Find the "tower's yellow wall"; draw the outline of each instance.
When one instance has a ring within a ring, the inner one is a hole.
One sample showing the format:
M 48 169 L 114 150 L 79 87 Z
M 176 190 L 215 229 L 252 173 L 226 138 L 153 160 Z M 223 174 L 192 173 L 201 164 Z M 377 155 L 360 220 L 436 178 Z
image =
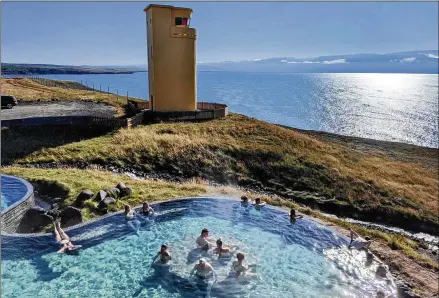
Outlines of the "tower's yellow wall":
M 174 17 L 190 18 L 191 10 L 157 5 L 146 8 L 147 16 L 148 75 L 149 81 L 150 98 L 152 105 L 152 110 L 157 111 L 196 111 L 196 66 L 195 47 L 196 33 L 195 29 L 186 27 L 174 26 Z

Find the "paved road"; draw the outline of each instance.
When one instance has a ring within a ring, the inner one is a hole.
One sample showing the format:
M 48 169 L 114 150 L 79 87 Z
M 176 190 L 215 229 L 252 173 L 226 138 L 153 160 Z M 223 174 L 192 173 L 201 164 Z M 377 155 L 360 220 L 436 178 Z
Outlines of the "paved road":
M 19 119 L 24 118 L 58 116 L 87 116 L 110 117 L 114 116 L 116 112 L 115 107 L 107 104 L 99 103 L 76 101 L 64 101 L 62 102 L 45 102 L 21 103 L 11 109 L 1 109 L 1 120 Z

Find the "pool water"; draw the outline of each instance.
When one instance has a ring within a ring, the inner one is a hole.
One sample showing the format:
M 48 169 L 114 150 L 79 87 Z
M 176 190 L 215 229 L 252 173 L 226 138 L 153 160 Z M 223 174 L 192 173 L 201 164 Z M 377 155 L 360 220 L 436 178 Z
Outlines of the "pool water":
M 28 190 L 27 186 L 23 182 L 16 178 L 9 176 L 1 175 L 1 211 L 6 209 L 23 198 L 27 194 Z
M 161 203 L 153 206 L 157 214 L 153 220 L 143 220 L 137 235 L 126 223 L 121 214 L 110 216 L 96 222 L 68 231 L 73 243 L 84 246 L 77 255 L 55 254 L 59 247 L 55 244 L 53 235 L 30 237 L 2 236 L 2 297 L 162 297 L 205 297 L 206 287 L 200 285 L 195 288 L 187 282 L 188 275 L 199 257 L 203 256 L 214 267 L 218 277 L 211 290 L 211 297 L 373 297 L 379 289 L 394 294 L 395 288 L 375 278 L 376 263 L 366 268 L 364 252 L 347 250 L 347 240 L 329 229 L 309 219 L 299 219 L 292 225 L 285 212 L 266 206 L 260 211 L 242 207 L 238 201 L 202 198 Z M 202 255 L 194 250 L 196 238 L 204 227 L 208 228 L 213 239 L 221 237 L 225 245 L 237 245 L 249 264 L 257 264 L 256 272 L 260 278 L 241 283 L 227 279 L 231 264 L 237 258 L 221 260 L 209 253 Z M 168 243 L 173 258 L 171 268 L 156 271 L 149 266 L 162 243 Z M 201 290 L 201 296 L 197 296 L 196 290 Z

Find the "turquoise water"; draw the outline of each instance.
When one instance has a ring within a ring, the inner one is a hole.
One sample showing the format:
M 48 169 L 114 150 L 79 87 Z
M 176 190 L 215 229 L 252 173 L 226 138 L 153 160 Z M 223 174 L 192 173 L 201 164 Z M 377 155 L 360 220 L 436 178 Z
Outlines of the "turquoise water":
M 25 196 L 28 191 L 26 185 L 19 180 L 12 177 L 1 175 L 1 211 L 6 209 L 13 204 L 20 200 Z
M 199 101 L 226 103 L 230 107 L 230 111 L 243 114 L 270 122 L 303 129 L 325 131 L 345 135 L 400 142 L 438 148 L 438 75 L 434 74 L 320 74 L 256 73 L 230 72 L 197 72 L 197 96 Z M 128 95 L 148 99 L 148 74 L 144 72 L 124 75 L 52 75 L 43 77 L 82 82 L 99 89 L 106 90 L 109 86 L 111 92 L 116 92 L 116 87 L 122 96 Z
M 245 209 L 235 201 L 212 199 L 197 199 L 156 205 L 157 217 L 151 221 L 143 220 L 138 235 L 126 225 L 122 215 L 116 215 L 95 223 L 68 232 L 74 243 L 84 245 L 77 255 L 56 254 L 57 247 L 51 235 L 32 239 L 2 236 L 2 297 L 162 297 L 205 297 L 194 294 L 196 290 L 187 283 L 187 276 L 199 257 L 203 256 L 211 263 L 218 274 L 218 278 L 211 291 L 211 297 L 374 297 L 379 288 L 393 293 L 395 289 L 374 278 L 375 264 L 365 268 L 365 254 L 346 249 L 347 241 L 327 228 L 307 219 L 299 220 L 294 224 L 290 224 L 286 213 L 270 208 L 264 208 L 260 211 Z M 196 238 L 204 227 L 209 228 L 212 238 L 221 237 L 225 244 L 238 246 L 250 264 L 257 264 L 256 271 L 259 277 L 246 283 L 238 283 L 226 279 L 233 259 L 220 261 L 209 253 L 202 255 L 194 251 Z M 168 272 L 156 271 L 150 268 L 151 261 L 162 243 L 168 243 L 173 260 Z M 207 289 L 201 285 L 197 288 L 203 292 Z

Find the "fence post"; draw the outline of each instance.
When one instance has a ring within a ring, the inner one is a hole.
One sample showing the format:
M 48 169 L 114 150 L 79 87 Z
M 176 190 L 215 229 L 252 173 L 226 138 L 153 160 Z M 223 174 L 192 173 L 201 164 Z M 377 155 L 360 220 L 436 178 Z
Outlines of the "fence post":
M 100 83 L 99 91 L 101 92 L 101 85 Z
M 93 83 L 93 92 L 95 92 L 95 88 Z
M 119 93 L 118 95 L 118 89 L 116 89 L 117 93 L 117 100 L 118 102 L 118 97 Z
M 107 93 L 110 94 L 110 93 L 109 89 L 111 88 L 107 87 Z
M 127 105 L 128 103 L 128 98 L 129 100 L 128 93 L 128 89 L 127 92 Z

